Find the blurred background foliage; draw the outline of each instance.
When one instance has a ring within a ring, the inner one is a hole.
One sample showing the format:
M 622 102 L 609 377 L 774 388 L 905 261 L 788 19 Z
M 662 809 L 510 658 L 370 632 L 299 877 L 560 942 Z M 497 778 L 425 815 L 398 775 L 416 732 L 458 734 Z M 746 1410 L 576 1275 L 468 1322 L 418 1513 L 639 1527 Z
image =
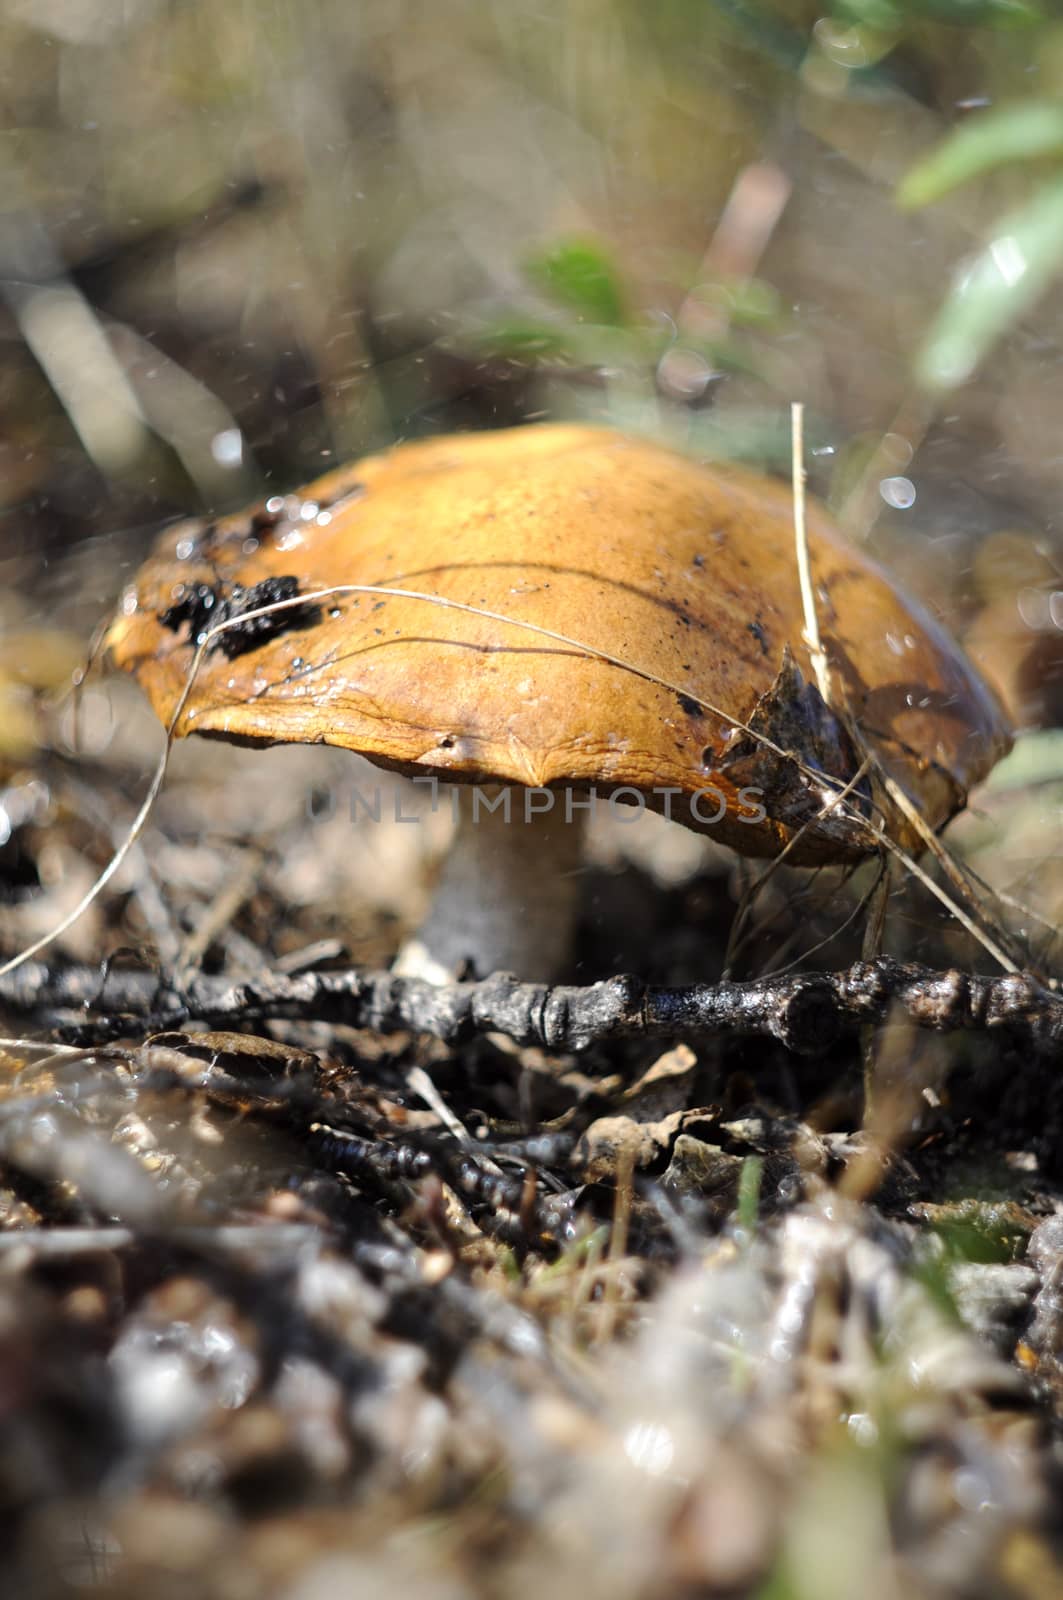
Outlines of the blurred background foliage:
M 1063 20 L 1050 0 L 444 0 L 428 8 L 407 0 L 0 0 L 0 626 L 57 623 L 87 634 L 164 518 L 234 507 L 270 484 L 287 488 L 363 450 L 432 431 L 578 416 L 645 430 L 697 453 L 785 465 L 790 401 L 806 402 L 813 481 L 855 539 L 868 542 L 968 643 L 1026 728 L 1063 721 L 1063 572 L 1058 511 L 1063 470 Z M 0 695 L 26 697 L 0 660 Z

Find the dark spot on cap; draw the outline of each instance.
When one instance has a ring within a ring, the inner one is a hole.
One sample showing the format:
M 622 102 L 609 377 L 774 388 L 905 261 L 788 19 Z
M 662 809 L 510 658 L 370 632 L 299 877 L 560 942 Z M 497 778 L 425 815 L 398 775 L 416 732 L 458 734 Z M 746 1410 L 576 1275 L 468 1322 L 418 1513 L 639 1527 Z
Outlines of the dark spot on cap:
M 199 582 L 181 585 L 177 587 L 173 604 L 159 615 L 160 624 L 176 633 L 187 621 L 192 639 L 199 642 L 214 620 L 212 613 L 216 604 L 221 598 L 221 585 Z
M 225 625 L 225 630 L 212 641 L 210 651 L 218 651 L 231 660 L 285 633 L 315 626 L 321 619 L 321 609 L 313 604 L 287 605 L 282 609 L 263 616 L 248 615 L 266 606 L 293 600 L 299 595 L 299 580 L 294 575 L 273 576 L 251 587 L 233 584 L 227 593 L 221 583 L 199 583 L 183 585 L 173 604 L 158 616 L 161 625 L 176 633 L 187 621 L 191 641 L 198 646 L 212 628 Z
M 766 634 L 759 617 L 755 621 L 751 622 L 746 625 L 748 630 L 758 643 L 764 656 L 768 654 L 768 648 Z
M 688 696 L 680 694 L 678 697 L 680 707 L 688 716 L 695 717 L 702 715 L 702 707 L 698 701 Z

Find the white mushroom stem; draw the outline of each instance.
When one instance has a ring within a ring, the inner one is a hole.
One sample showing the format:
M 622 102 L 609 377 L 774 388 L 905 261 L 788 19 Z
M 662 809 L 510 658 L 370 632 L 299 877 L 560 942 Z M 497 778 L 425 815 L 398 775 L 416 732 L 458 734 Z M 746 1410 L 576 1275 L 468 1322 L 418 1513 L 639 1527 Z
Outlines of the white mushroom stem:
M 525 981 L 551 982 L 563 976 L 572 953 L 586 812 L 567 805 L 564 792 L 555 793 L 551 810 L 540 810 L 546 798 L 543 791 L 527 791 L 515 786 L 493 792 L 477 788 L 461 791 L 455 835 L 426 918 L 416 937 L 402 948 L 392 970 L 442 983 L 467 970 L 483 977 L 496 970 L 512 971 Z

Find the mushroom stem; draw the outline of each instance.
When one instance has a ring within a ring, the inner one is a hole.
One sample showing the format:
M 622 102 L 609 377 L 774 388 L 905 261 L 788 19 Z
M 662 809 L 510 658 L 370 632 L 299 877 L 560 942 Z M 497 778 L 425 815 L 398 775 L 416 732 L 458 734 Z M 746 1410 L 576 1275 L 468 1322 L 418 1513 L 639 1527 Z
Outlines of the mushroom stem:
M 500 970 L 515 972 L 525 981 L 550 982 L 565 974 L 572 950 L 578 894 L 578 875 L 585 831 L 585 812 L 566 806 L 563 794 L 554 794 L 551 810 L 539 810 L 544 792 L 510 787 L 493 791 L 478 788 L 460 790 L 455 834 L 426 919 L 417 934 L 400 950 L 393 971 L 442 983 L 470 970 L 481 977 Z

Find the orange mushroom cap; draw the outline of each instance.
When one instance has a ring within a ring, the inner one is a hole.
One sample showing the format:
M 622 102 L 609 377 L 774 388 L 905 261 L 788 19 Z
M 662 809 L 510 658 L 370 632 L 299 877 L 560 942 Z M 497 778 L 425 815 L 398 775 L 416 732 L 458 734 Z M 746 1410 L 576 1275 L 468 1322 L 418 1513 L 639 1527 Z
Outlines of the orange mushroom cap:
M 199 639 L 222 619 L 232 624 L 206 651 L 175 729 L 262 743 L 324 742 L 353 749 L 390 768 L 452 780 L 637 792 L 647 804 L 752 855 L 774 855 L 790 842 L 794 864 L 860 857 L 874 846 L 853 805 L 869 806 L 866 785 L 848 797 L 848 816 L 822 817 L 823 795 L 855 778 L 860 759 L 844 726 L 812 687 L 795 556 L 791 499 L 787 487 L 744 470 L 698 464 L 660 445 L 592 426 L 547 425 L 406 444 L 330 473 L 295 496 L 273 498 L 249 513 L 168 528 L 124 599 L 107 639 L 116 663 L 137 675 L 164 723 L 176 713 Z M 866 743 L 935 829 L 964 804 L 967 791 L 1010 746 L 1002 710 L 963 655 L 931 618 L 842 536 L 822 509 L 808 506 L 808 542 L 822 640 L 842 702 Z M 425 598 L 321 591 L 347 584 L 403 589 Z M 279 598 L 298 602 L 265 617 L 242 617 Z M 702 799 L 708 790 L 722 797 L 724 812 Z M 890 830 L 905 843 L 905 826 L 894 816 Z M 474 609 L 441 608 L 432 595 Z

